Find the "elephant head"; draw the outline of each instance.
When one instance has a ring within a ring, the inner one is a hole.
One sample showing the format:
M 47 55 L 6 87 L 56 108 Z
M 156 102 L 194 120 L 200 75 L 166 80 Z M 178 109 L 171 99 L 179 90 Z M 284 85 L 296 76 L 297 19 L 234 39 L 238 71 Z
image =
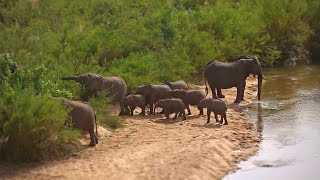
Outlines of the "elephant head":
M 245 76 L 247 77 L 251 74 L 253 74 L 255 77 L 257 74 L 258 78 L 258 90 L 257 97 L 258 95 L 258 100 L 260 100 L 261 94 L 261 89 L 263 78 L 263 73 L 261 64 L 257 58 L 255 57 L 254 57 L 250 59 L 242 59 L 238 61 L 240 62 Z
M 166 80 L 162 83 L 166 85 L 168 85 L 171 89 L 172 87 L 172 83 L 168 80 Z
M 154 93 L 155 89 L 153 85 L 151 84 L 145 84 L 143 85 L 138 87 L 136 91 L 136 94 L 140 94 L 146 96 L 150 96 Z
M 103 77 L 99 75 L 88 73 L 87 73 L 77 76 L 73 76 L 63 77 L 60 79 L 65 80 L 72 80 L 77 82 L 84 86 L 87 90 L 93 91 L 97 91 L 102 89 L 103 79 Z
M 128 95 L 124 100 L 124 105 L 126 106 L 130 106 L 135 104 L 134 96 L 132 95 Z
M 159 107 L 162 108 L 166 106 L 167 106 L 168 102 L 168 101 L 163 100 L 159 100 L 155 105 L 155 109 Z

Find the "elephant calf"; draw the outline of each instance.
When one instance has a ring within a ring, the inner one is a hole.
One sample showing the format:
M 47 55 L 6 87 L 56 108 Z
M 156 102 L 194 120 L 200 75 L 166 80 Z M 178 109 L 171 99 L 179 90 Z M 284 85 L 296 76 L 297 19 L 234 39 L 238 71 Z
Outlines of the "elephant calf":
M 165 84 L 169 86 L 171 90 L 179 89 L 188 90 L 188 86 L 186 82 L 182 80 L 177 81 L 175 82 L 171 82 L 167 80 L 163 82 Z
M 128 95 L 124 100 L 124 105 L 125 107 L 130 109 L 130 113 L 132 117 L 133 115 L 134 110 L 136 107 L 140 107 L 142 109 L 142 113 L 141 111 L 140 115 L 145 115 L 145 99 L 143 95 L 138 94 L 136 95 Z
M 173 113 L 175 113 L 175 115 L 173 119 L 176 119 L 178 115 L 178 113 L 182 114 L 183 118 L 183 120 L 186 120 L 185 107 L 185 106 L 181 99 L 171 98 L 173 99 L 164 99 L 160 100 L 156 103 L 155 108 L 160 107 L 162 108 L 164 112 L 167 119 L 168 119 L 170 114 Z
M 189 91 L 183 90 L 179 90 L 175 89 L 177 90 L 172 90 L 170 93 L 173 98 L 178 98 L 182 100 L 186 107 L 188 111 L 188 115 L 191 115 L 191 111 L 190 110 L 189 105 L 197 105 L 199 104 L 201 100 L 205 98 L 205 93 L 201 91 L 195 90 Z M 201 115 L 201 112 L 200 113 Z
M 90 105 L 77 101 L 72 101 L 67 99 L 63 99 L 64 104 L 69 107 L 71 108 L 71 110 L 70 114 L 72 123 L 74 128 L 77 128 L 87 132 L 90 134 L 90 140 L 91 138 L 90 146 L 95 146 L 98 142 L 97 134 L 98 134 L 97 128 L 96 117 L 95 113 L 91 107 Z M 94 129 L 96 129 L 96 133 L 95 134 Z
M 225 120 L 224 125 L 227 125 L 228 123 L 228 122 L 226 118 L 227 105 L 226 104 L 223 100 L 219 99 L 206 98 L 206 99 L 201 100 L 198 106 L 199 111 L 200 109 L 200 113 L 202 112 L 203 114 L 203 108 L 207 108 L 207 123 L 210 123 L 210 118 L 211 112 L 213 112 L 215 116 L 216 122 L 220 122 L 221 124 L 223 123 L 223 119 Z M 219 121 L 217 116 L 219 115 L 221 116 L 221 120 Z
M 145 104 L 148 105 L 149 103 L 150 107 L 150 114 L 155 114 L 154 107 L 153 109 L 154 103 L 156 103 L 158 100 L 163 99 L 170 98 L 170 93 L 171 89 L 166 85 L 157 85 L 149 84 L 145 84 L 140 86 L 139 86 L 136 91 L 136 94 L 140 94 L 144 96 L 145 98 Z

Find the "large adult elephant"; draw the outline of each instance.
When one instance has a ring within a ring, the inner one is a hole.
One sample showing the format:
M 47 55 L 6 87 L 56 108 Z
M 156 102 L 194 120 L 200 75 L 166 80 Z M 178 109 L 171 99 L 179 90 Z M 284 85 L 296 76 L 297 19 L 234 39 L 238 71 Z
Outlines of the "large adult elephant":
M 244 94 L 246 83 L 246 78 L 251 74 L 258 75 L 258 91 L 257 95 L 259 101 L 261 94 L 261 88 L 263 77 L 263 73 L 261 65 L 258 59 L 256 57 L 252 58 L 246 59 L 241 59 L 234 62 L 228 63 L 221 62 L 217 61 L 211 61 L 205 66 L 204 71 L 204 75 L 206 87 L 206 94 L 208 93 L 207 82 L 210 87 L 212 91 L 212 97 L 215 98 L 219 97 L 220 98 L 225 98 L 220 89 L 225 89 L 235 87 L 237 88 L 237 94 L 236 99 L 233 103 L 240 103 L 244 98 Z
M 101 77 L 103 76 L 96 74 L 86 73 L 81 75 L 77 76 L 62 77 L 62 80 L 72 80 L 83 85 L 85 88 L 85 92 L 84 94 L 88 97 L 93 96 L 91 95 L 96 95 L 96 93 L 102 91 L 106 91 L 108 99 L 109 97 L 112 103 L 119 103 L 121 109 L 119 115 L 124 115 L 125 112 L 124 107 L 124 99 L 126 95 L 127 91 L 127 86 L 124 80 L 120 77 L 116 75 L 114 75 L 107 77 Z
M 159 85 L 145 84 L 140 86 L 139 86 L 136 91 L 136 94 L 140 94 L 144 96 L 145 98 L 145 105 L 149 104 L 150 108 L 150 113 L 148 114 L 155 114 L 154 109 L 154 103 L 155 103 L 161 99 L 171 98 L 170 92 L 171 90 L 169 86 L 167 85 Z

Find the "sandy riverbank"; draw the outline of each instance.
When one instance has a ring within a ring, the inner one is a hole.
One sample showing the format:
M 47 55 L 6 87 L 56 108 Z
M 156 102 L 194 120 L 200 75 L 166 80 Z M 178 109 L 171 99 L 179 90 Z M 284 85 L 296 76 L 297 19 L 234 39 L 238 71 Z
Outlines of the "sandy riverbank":
M 238 105 L 232 103 L 235 97 L 236 92 L 235 88 L 223 91 L 226 96 L 228 107 L 227 117 L 230 125 L 225 126 L 217 125 L 212 117 L 212 124 L 206 124 L 206 117 L 198 116 L 198 111 L 195 107 L 191 108 L 192 114 L 186 121 L 165 120 L 161 114 L 142 117 L 137 115 L 133 117 L 126 117 L 125 122 L 125 127 L 107 135 L 95 148 L 86 148 L 80 155 L 63 160 L 48 162 L 36 167 L 29 167 L 17 170 L 0 170 L 0 175 L 5 178 L 20 179 L 106 179 L 176 179 L 220 179 L 229 172 L 235 170 L 237 163 L 248 158 L 257 152 L 260 138 L 254 129 L 254 125 L 246 120 L 246 117 L 242 109 L 252 101 L 256 96 L 256 81 L 252 78 L 248 78 L 245 94 L 245 101 Z M 194 89 L 200 89 L 204 90 L 204 86 L 190 85 Z

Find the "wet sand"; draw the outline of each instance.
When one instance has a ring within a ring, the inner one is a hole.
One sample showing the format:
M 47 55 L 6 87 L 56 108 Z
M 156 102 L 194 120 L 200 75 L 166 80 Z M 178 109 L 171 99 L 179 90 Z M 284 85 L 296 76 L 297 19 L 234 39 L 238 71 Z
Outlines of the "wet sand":
M 256 81 L 252 78 L 248 78 L 245 94 L 245 100 L 239 105 L 233 104 L 236 92 L 235 88 L 222 91 L 226 96 L 225 100 L 228 105 L 227 118 L 230 125 L 224 126 L 216 123 L 212 114 L 211 124 L 206 124 L 206 116 L 199 116 L 198 108 L 192 107 L 191 109 L 192 115 L 187 117 L 187 121 L 181 121 L 181 116 L 176 120 L 167 120 L 160 114 L 152 116 L 143 116 L 136 115 L 132 117 L 125 117 L 125 126 L 111 133 L 105 132 L 105 137 L 101 139 L 98 145 L 93 148 L 86 148 L 78 155 L 66 159 L 49 162 L 45 162 L 40 165 L 32 167 L 26 167 L 14 170 L 0 166 L 0 177 L 14 179 L 101 179 L 154 179 L 220 179 L 230 172 L 236 169 L 239 162 L 248 158 L 257 152 L 259 143 L 261 138 L 255 130 L 254 125 L 247 120 L 243 110 L 256 96 Z M 204 86 L 189 85 L 193 89 L 199 89 L 204 90 Z M 83 140 L 83 143 L 89 143 L 89 140 Z

